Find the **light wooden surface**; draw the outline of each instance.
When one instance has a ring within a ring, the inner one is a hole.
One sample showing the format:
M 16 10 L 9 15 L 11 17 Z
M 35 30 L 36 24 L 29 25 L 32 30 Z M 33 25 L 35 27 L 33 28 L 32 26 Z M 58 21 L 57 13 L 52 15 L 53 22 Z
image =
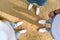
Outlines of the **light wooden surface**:
M 20 29 L 27 29 L 28 31 L 25 34 L 20 35 L 20 37 L 18 38 L 19 40 L 37 40 L 38 39 L 38 40 L 44 40 L 45 39 L 45 40 L 52 40 L 52 38 L 49 32 L 46 31 L 46 32 L 43 33 L 39 32 L 37 30 L 39 27 L 37 27 L 36 25 L 34 25 L 24 20 L 22 20 L 24 22 L 23 25 L 21 25 L 20 27 L 17 28 L 15 28 L 15 31 L 19 31 Z M 12 16 L 0 11 L 0 13 L 2 13 L 2 14 L 0 14 L 1 16 L 3 16 L 5 18 L 11 21 L 12 20 L 13 22 L 15 22 L 15 19 L 19 20 L 19 18 Z M 42 25 L 42 27 L 47 25 Z M 47 34 L 48 36 L 46 36 Z M 1 15 L 4 14 L 4 15 Z M 21 19 L 20 19 L 21 20 Z
M 0 0 L 0 16 L 2 16 L 8 20 L 13 22 L 17 22 L 21 20 L 25 21 L 24 22 L 24 24 L 20 26 L 20 28 L 24 28 L 28 30 L 28 32 L 20 36 L 19 39 L 24 40 L 38 40 L 36 39 L 41 40 L 52 40 L 51 36 L 48 32 L 42 33 L 37 32 L 37 28 L 44 27 L 48 27 L 49 24 L 47 24 L 41 25 L 37 23 L 38 20 L 42 20 L 43 19 L 48 20 L 50 18 L 48 16 L 49 12 L 56 10 L 60 8 L 60 0 L 48 0 L 46 4 L 40 8 L 40 14 L 37 16 L 35 13 L 36 4 L 35 6 L 34 4 L 34 8 L 33 6 L 32 10 L 29 11 L 27 10 L 28 4 L 26 0 Z M 17 29 L 19 29 L 18 27 Z M 26 24 L 27 24 L 27 25 L 26 26 Z M 49 36 L 46 36 L 47 35 Z
M 35 15 L 35 9 L 34 8 L 30 11 L 27 10 L 27 6 L 28 6 L 27 2 L 22 0 L 18 1 L 20 0 L 0 0 L 0 10 L 8 15 L 10 15 L 18 18 L 17 19 L 16 21 L 14 18 L 14 21 L 8 18 L 7 19 L 14 22 L 17 21 L 19 21 L 19 18 L 23 20 L 25 20 L 32 24 L 37 25 L 35 26 L 41 27 L 41 25 L 37 23 L 39 21 L 37 20 L 46 19 L 39 16 Z M 48 15 L 44 16 L 47 18 L 46 21 L 48 19 L 47 16 Z M 3 13 L 3 15 L 4 15 L 4 14 Z M 5 15 L 5 17 L 6 17 L 6 16 Z
M 8 14 L 1 11 L 0 12 L 0 16 L 2 16 L 4 18 L 13 22 L 16 22 L 20 20 L 19 18 L 13 16 Z

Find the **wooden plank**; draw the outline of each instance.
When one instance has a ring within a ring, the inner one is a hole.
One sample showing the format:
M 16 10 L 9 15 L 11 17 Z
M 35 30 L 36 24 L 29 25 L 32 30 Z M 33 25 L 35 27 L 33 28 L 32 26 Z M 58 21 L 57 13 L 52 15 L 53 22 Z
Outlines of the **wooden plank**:
M 23 25 L 20 26 L 17 28 L 16 29 L 22 29 L 24 28 L 28 30 L 28 33 L 27 34 L 28 34 L 28 37 L 30 32 L 30 35 L 32 35 L 32 39 L 31 40 L 33 40 L 35 38 L 34 35 L 37 37 L 38 40 L 42 39 L 41 40 L 49 40 L 50 39 L 51 40 L 51 36 L 49 38 L 46 35 L 51 35 L 49 33 L 41 33 L 41 35 L 40 36 L 41 38 L 39 38 L 39 36 L 38 36 L 40 33 L 36 35 L 35 35 L 35 33 L 39 33 L 37 31 L 38 28 L 40 28 L 40 27 L 48 27 L 46 26 L 48 24 L 41 25 L 36 22 L 40 19 L 41 20 L 41 19 L 46 19 L 46 20 L 50 18 L 48 18 L 48 13 L 53 10 L 50 10 L 50 7 L 51 9 L 53 8 L 55 10 L 55 7 L 53 6 L 53 7 L 51 7 L 51 3 L 50 6 L 49 5 L 48 3 L 50 3 L 51 1 L 48 2 L 47 5 L 44 5 L 43 7 L 41 7 L 41 14 L 38 16 L 35 15 L 35 8 L 36 6 L 34 6 L 34 8 L 30 11 L 27 10 L 27 6 L 29 5 L 26 2 L 25 0 L 0 0 L 0 10 L 1 11 L 0 14 L 2 16 L 10 21 L 12 21 L 12 22 L 17 22 L 17 21 L 20 21 L 21 18 L 23 22 L 24 22 Z M 23 37 L 26 37 L 27 40 L 29 40 L 29 39 L 27 39 L 27 37 L 23 35 Z M 44 38 L 46 36 L 47 38 L 46 39 Z M 25 40 L 21 38 L 21 40 Z M 28 38 L 31 38 L 31 36 L 29 37 Z M 52 3 L 55 3 L 55 2 L 52 2 Z M 33 31 L 31 32 L 31 31 Z M 41 35 L 43 35 L 41 36 Z M 48 5 L 48 6 L 47 6 Z M 49 7 L 48 6 L 49 6 Z M 34 33 L 33 33 L 34 32 Z M 43 34 L 44 34 L 44 35 Z M 46 35 L 45 35 L 46 34 Z M 44 36 L 45 35 L 45 36 Z M 22 36 L 21 36 L 22 37 Z M 48 38 L 48 39 L 47 39 Z
M 0 16 L 2 16 L 2 17 L 7 19 L 8 20 L 12 21 L 13 22 L 18 22 L 20 19 L 16 17 L 10 15 L 1 11 L 0 12 Z
M 19 18 L 29 22 L 30 23 L 35 25 L 39 27 L 41 27 L 43 26 L 37 23 L 39 19 L 45 19 L 38 16 L 35 15 L 34 8 L 30 11 L 27 10 L 28 3 L 27 5 L 26 1 L 22 1 L 22 0 L 19 1 L 15 0 L 10 0 L 12 1 L 8 0 L 10 1 L 5 0 L 3 3 L 3 0 L 0 1 L 2 1 L 0 5 L 0 10 L 4 12 L 9 15 L 16 17 L 17 17 L 17 20 L 19 20 Z M 14 21 L 10 19 L 7 19 L 12 21 L 15 22 L 16 20 L 15 18 Z M 45 17 L 45 16 L 41 15 L 44 17 Z M 7 6 L 4 6 L 5 5 Z M 47 17 L 48 16 L 46 16 L 46 17 Z M 46 20 L 47 20 L 47 19 L 46 18 Z

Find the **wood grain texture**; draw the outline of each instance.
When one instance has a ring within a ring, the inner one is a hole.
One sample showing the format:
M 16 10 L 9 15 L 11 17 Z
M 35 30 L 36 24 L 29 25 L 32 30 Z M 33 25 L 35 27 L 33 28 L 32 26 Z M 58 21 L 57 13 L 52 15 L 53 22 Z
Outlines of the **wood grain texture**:
M 33 7 L 29 12 L 27 9 L 29 3 L 25 0 L 0 0 L 0 16 L 2 16 L 8 20 L 13 22 L 17 22 L 21 20 L 25 21 L 24 22 L 24 24 L 19 27 L 22 28 L 20 27 L 24 28 L 28 30 L 28 32 L 20 36 L 19 39 L 24 40 L 38 40 L 36 39 L 41 40 L 52 40 L 51 35 L 50 36 L 49 32 L 43 33 L 38 33 L 36 29 L 39 28 L 44 27 L 48 27 L 49 24 L 46 24 L 42 25 L 37 23 L 38 20 L 43 20 L 41 19 L 48 20 L 49 19 L 49 15 L 48 17 L 49 12 L 56 10 L 60 8 L 60 0 L 48 0 L 45 5 L 40 7 L 40 14 L 38 16 L 35 14 L 35 10 L 37 6 L 35 4 Z M 17 29 L 19 29 L 18 27 Z M 27 24 L 27 25 L 26 26 L 26 24 Z M 32 31 L 32 32 L 31 33 L 31 31 Z M 35 36 L 35 34 L 36 34 L 36 35 Z M 49 36 L 46 36 L 47 35 Z

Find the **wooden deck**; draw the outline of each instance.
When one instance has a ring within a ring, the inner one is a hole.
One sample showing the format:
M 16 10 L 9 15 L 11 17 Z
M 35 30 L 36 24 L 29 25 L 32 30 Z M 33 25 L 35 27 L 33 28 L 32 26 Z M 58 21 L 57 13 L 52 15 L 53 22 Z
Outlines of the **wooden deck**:
M 60 8 L 60 1 L 59 0 L 48 0 L 46 4 L 40 8 L 40 14 L 38 16 L 35 14 L 35 8 L 36 8 L 36 5 L 34 5 L 34 7 L 29 11 L 29 10 L 27 10 L 28 4 L 30 4 L 26 0 L 0 0 L 0 16 L 1 16 L 7 19 L 8 20 L 13 22 L 18 22 L 18 21 L 23 20 L 24 21 L 24 24 L 22 26 L 20 26 L 20 28 L 24 28 L 28 30 L 28 32 L 25 34 L 24 35 L 21 35 L 21 37 L 20 38 L 21 40 L 30 40 L 31 39 L 31 40 L 37 40 L 38 39 L 38 40 L 52 40 L 51 35 L 48 32 L 45 32 L 45 33 L 38 33 L 36 29 L 41 28 L 41 27 L 47 27 L 50 26 L 50 24 L 44 24 L 44 25 L 38 24 L 37 22 L 38 22 L 38 20 L 42 20 L 42 19 L 48 20 L 50 18 L 48 17 L 49 12 L 56 10 Z M 33 35 L 33 34 L 36 34 L 36 35 Z M 35 36 L 36 38 L 33 37 Z M 26 35 L 28 36 L 26 37 Z M 39 37 L 38 35 L 40 35 Z M 48 35 L 47 37 L 46 35 Z M 26 25 L 26 24 L 28 24 Z M 29 35 L 29 34 L 31 34 Z M 45 34 L 43 35 L 43 34 Z M 30 35 L 32 35 L 30 36 Z M 42 37 L 40 38 L 40 37 Z M 23 39 L 23 38 L 25 38 Z M 19 28 L 18 28 L 19 29 Z M 25 36 L 24 35 L 25 35 Z M 44 35 L 45 35 L 45 36 Z M 46 37 L 45 37 L 46 36 Z M 31 38 L 32 38 L 32 39 Z

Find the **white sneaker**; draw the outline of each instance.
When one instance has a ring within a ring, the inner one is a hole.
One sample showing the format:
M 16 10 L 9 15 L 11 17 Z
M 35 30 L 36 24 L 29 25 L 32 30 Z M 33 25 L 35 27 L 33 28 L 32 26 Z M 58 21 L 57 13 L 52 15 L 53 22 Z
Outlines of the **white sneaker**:
M 27 30 L 22 30 L 18 32 L 17 37 L 17 38 L 22 34 L 27 32 Z
M 39 15 L 40 11 L 40 8 L 38 6 L 36 10 L 36 15 Z
M 46 20 L 39 20 L 38 23 L 41 24 L 45 24 L 46 22 Z
M 22 30 L 18 32 L 22 33 L 26 33 L 28 31 L 26 30 Z
M 31 9 L 33 6 L 33 4 L 29 4 L 28 9 L 28 10 L 32 10 Z
M 43 29 L 39 29 L 38 32 L 46 32 L 46 28 L 41 28 Z
M 15 28 L 23 24 L 23 21 L 20 21 L 15 24 Z

